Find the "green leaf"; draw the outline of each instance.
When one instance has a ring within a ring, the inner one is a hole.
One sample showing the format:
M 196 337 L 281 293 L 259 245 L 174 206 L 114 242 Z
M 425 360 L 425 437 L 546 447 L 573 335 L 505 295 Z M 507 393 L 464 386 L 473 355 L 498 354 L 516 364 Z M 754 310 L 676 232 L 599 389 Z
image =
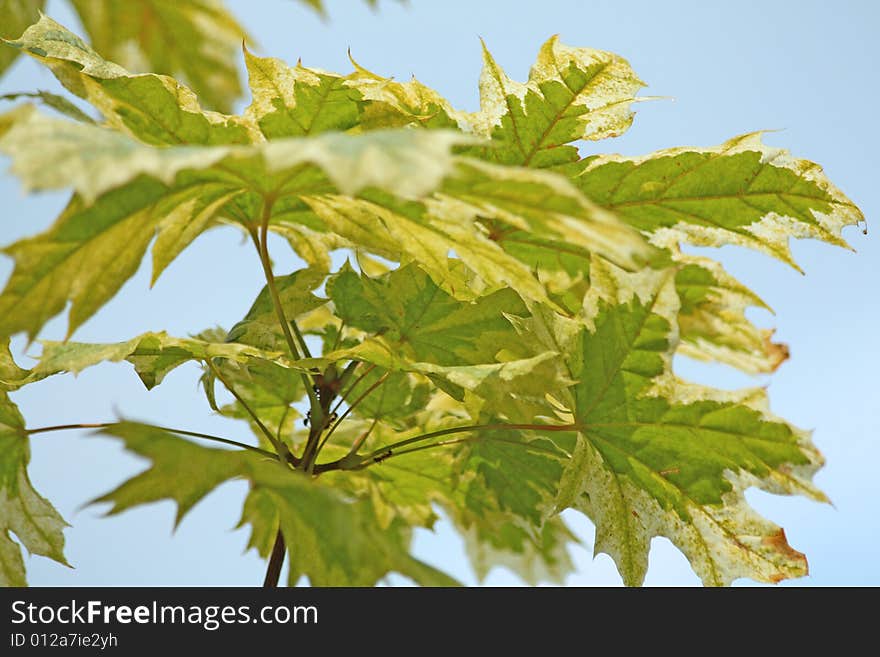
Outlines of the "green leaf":
M 405 427 L 414 413 L 423 408 L 427 402 L 431 386 L 426 378 L 415 376 L 406 372 L 392 372 L 376 366 L 369 372 L 356 371 L 355 375 L 359 380 L 343 390 L 341 396 L 349 406 L 357 401 L 356 413 L 358 418 L 376 418 L 401 428 Z
M 161 198 L 165 188 L 162 184 L 146 178 L 135 181 L 119 192 L 111 192 L 92 206 L 75 196 L 51 229 L 42 235 L 25 239 L 5 248 L 4 252 L 15 259 L 16 266 L 0 298 L 0 333 L 7 336 L 24 330 L 30 339 L 36 336 L 46 322 L 64 309 L 68 301 L 72 302 L 68 330 L 69 335 L 114 295 L 126 280 L 136 272 L 144 252 L 153 237 L 156 221 L 150 214 L 151 206 Z
M 530 583 L 547 582 L 561 583 L 573 567 L 567 548 L 577 541 L 559 517 L 551 517 L 556 488 L 567 454 L 546 438 L 525 437 L 519 432 L 509 431 L 460 433 L 447 438 L 467 441 L 455 455 L 450 450 L 431 449 L 396 455 L 371 468 L 350 473 L 326 473 L 329 482 L 359 495 L 369 495 L 384 528 L 399 519 L 414 525 L 432 527 L 436 518 L 431 504 L 441 505 L 464 537 L 468 554 L 479 578 L 483 580 L 493 566 L 505 566 Z M 439 427 L 422 417 L 429 424 L 404 432 L 395 432 L 381 422 L 371 434 L 372 445 L 381 451 L 380 445 Z
M 455 494 L 455 478 L 452 474 L 454 463 L 449 451 L 427 450 L 409 454 L 402 458 L 387 459 L 379 466 L 349 473 L 328 473 L 324 475 L 329 483 L 353 494 L 371 499 L 380 527 L 387 528 L 397 519 L 414 526 L 432 528 L 438 517 L 431 505 L 452 499 Z M 402 436 L 418 433 L 416 429 L 406 434 L 396 432 L 380 421 L 371 433 L 371 445 L 387 444 Z M 345 425 L 337 432 L 339 441 L 346 444 L 351 442 L 366 429 L 360 426 Z
M 244 318 L 233 326 L 226 337 L 226 341 L 250 345 L 258 348 L 279 351 L 286 351 L 287 347 L 268 288 L 264 286 Z M 326 273 L 316 269 L 304 269 L 289 275 L 276 277 L 275 283 L 287 321 L 294 321 L 302 315 L 323 305 L 327 301 L 312 294 L 323 282 L 326 277 Z
M 641 279 L 636 285 L 609 271 L 606 299 L 596 298 L 590 327 L 568 337 L 567 364 L 578 384 L 571 389 L 571 411 L 581 436 L 562 487 L 560 503 L 586 511 L 596 524 L 596 549 L 614 557 L 626 584 L 640 584 L 646 571 L 649 540 L 656 535 L 666 536 L 683 551 L 705 584 L 724 585 L 741 576 L 771 582 L 807 574 L 805 557 L 787 545 L 781 529 L 750 510 L 742 492 L 751 485 L 779 494 L 804 494 L 819 500 L 826 499 L 809 481 L 823 461 L 806 434 L 769 415 L 763 391 L 724 393 L 681 383 L 671 375 L 670 358 L 676 346 L 674 320 L 677 301 L 673 278 L 667 273 Z
M 843 227 L 863 222 L 863 216 L 856 206 L 826 178 L 819 166 L 806 160 L 795 159 L 786 150 L 763 145 L 757 132 L 732 139 L 718 147 L 704 149 L 682 148 L 664 150 L 642 157 L 601 156 L 586 159 L 573 170 L 572 180 L 590 199 L 612 211 L 650 236 L 655 244 L 667 246 L 683 241 L 700 246 L 742 245 L 767 253 L 795 267 L 788 245 L 790 237 L 819 239 L 836 245 L 848 246 L 841 236 Z
M 346 77 L 346 85 L 356 90 L 365 101 L 361 107 L 360 128 L 365 129 L 374 129 L 380 127 L 414 125 L 434 129 L 461 129 L 466 132 L 471 132 L 471 115 L 453 108 L 448 101 L 436 91 L 418 81 L 415 77 L 405 83 L 374 73 L 361 66 L 349 55 L 351 61 L 355 68 L 355 72 Z
M 398 522 L 385 529 L 379 527 L 371 502 L 364 500 L 351 502 L 335 490 L 311 481 L 299 473 L 286 473 L 279 468 L 262 467 L 255 475 L 253 495 L 264 497 L 260 502 L 251 502 L 251 507 L 269 508 L 269 500 L 276 508 L 282 531 L 289 549 L 290 567 L 287 583 L 294 586 L 304 574 L 312 586 L 372 586 L 389 572 L 396 572 L 411 578 L 418 583 L 433 586 L 448 586 L 457 584 L 454 580 L 409 555 L 409 532 Z
M 183 169 L 206 169 L 230 154 L 229 150 L 218 147 L 195 148 L 187 147 L 157 149 L 141 144 L 118 132 L 100 127 L 51 118 L 39 112 L 33 106 L 23 105 L 0 117 L 9 126 L 0 140 L 0 149 L 14 160 L 10 171 L 20 178 L 30 191 L 72 187 L 89 205 L 109 190 L 117 189 L 141 176 L 149 176 L 170 185 Z M 44 144 L 45 149 L 34 149 L 29 147 L 35 140 Z
M 106 191 L 123 186 L 144 174 L 171 185 L 183 170 L 209 170 L 216 165 L 225 173 L 238 176 L 237 185 L 246 189 L 256 180 L 290 172 L 307 163 L 318 165 L 344 194 L 353 194 L 367 187 L 375 187 L 405 197 L 423 196 L 439 186 L 452 167 L 451 147 L 465 138 L 459 134 L 440 131 L 392 130 L 353 136 L 332 133 L 309 139 L 285 139 L 261 144 L 194 147 L 184 146 L 159 149 L 139 143 L 119 133 L 95 126 L 78 124 L 46 117 L 28 105 L 0 116 L 0 148 L 13 159 L 12 171 L 31 189 L 39 190 L 72 187 L 88 201 L 93 201 Z M 27 149 L 33 139 L 45 144 L 46 149 Z M 234 189 L 233 183 L 218 176 L 217 181 L 221 180 Z
M 245 58 L 253 101 L 244 114 L 255 122 L 266 139 L 289 137 L 298 137 L 330 131 L 346 131 L 355 127 L 360 123 L 362 102 L 360 93 L 342 76 L 306 68 L 298 63 L 294 68 L 275 58 L 260 58 L 245 50 Z
M 292 406 L 306 395 L 300 373 L 268 360 L 254 359 L 240 365 L 231 361 L 214 363 L 224 379 L 259 417 L 266 428 L 280 441 L 285 442 L 292 437 L 295 422 L 302 414 Z M 248 411 L 237 399 L 219 408 L 215 398 L 215 374 L 208 368 L 201 379 L 211 407 L 223 416 L 247 421 L 262 445 L 266 445 L 267 439 Z
M 77 373 L 102 362 L 119 362 L 123 360 L 130 362 L 146 387 L 150 389 L 160 384 L 166 375 L 181 364 L 190 361 L 212 361 L 216 359 L 230 367 L 238 368 L 245 364 L 274 364 L 280 367 L 291 364 L 280 353 L 262 350 L 247 345 L 211 342 L 194 338 L 175 338 L 163 332 L 143 334 L 125 342 L 105 344 L 43 341 L 43 350 L 38 363 L 29 371 L 21 370 L 6 372 L 0 371 L 0 386 L 15 388 L 64 372 Z
M 416 373 L 427 377 L 448 394 L 460 401 L 466 400 L 472 413 L 501 413 L 512 419 L 520 419 L 545 407 L 544 394 L 570 383 L 560 372 L 558 354 L 552 351 L 536 352 L 523 342 L 508 318 L 528 313 L 521 299 L 509 290 L 500 290 L 471 302 L 460 301 L 446 293 L 415 265 L 407 265 L 376 279 L 360 276 L 347 267 L 328 281 L 327 294 L 334 303 L 336 315 L 348 325 L 370 334 L 358 345 L 326 354 L 323 358 L 333 360 L 348 359 L 368 362 L 385 370 Z M 381 400 L 381 388 L 373 396 L 374 401 Z
M 542 282 L 544 273 L 551 275 L 564 269 L 574 277 L 583 275 L 592 251 L 626 268 L 638 268 L 658 255 L 638 233 L 591 203 L 558 174 L 495 166 L 472 160 L 462 160 L 435 195 L 420 204 L 370 192 L 357 199 L 332 195 L 307 196 L 304 200 L 329 229 L 369 252 L 400 262 L 417 261 L 435 281 L 456 296 L 464 298 L 481 287 L 477 284 L 462 285 L 458 272 L 452 270 L 448 256 L 450 251 L 476 274 L 483 288 L 510 287 L 526 299 L 552 303 Z M 548 254 L 536 269 L 532 249 L 537 241 Z
M 495 518 L 496 524 L 485 518 L 468 528 L 460 527 L 465 543 L 466 550 L 478 578 L 483 581 L 494 567 L 505 567 L 518 575 L 527 583 L 533 585 L 546 582 L 563 585 L 568 575 L 575 570 L 569 552 L 569 547 L 578 541 L 560 518 L 552 518 L 545 522 L 536 538 L 500 514 Z
M 483 580 L 494 565 L 507 567 L 529 583 L 548 582 L 562 583 L 573 567 L 567 548 L 578 542 L 555 512 L 555 497 L 569 454 L 564 450 L 574 444 L 573 433 L 555 434 L 552 439 L 512 430 L 485 430 L 456 434 L 447 438 L 463 441 L 457 453 L 447 457 L 437 450 L 424 450 L 390 458 L 368 472 L 377 478 L 387 478 L 388 482 L 380 491 L 394 508 L 418 509 L 420 485 L 422 499 L 439 503 L 447 512 L 463 536 L 469 557 L 478 577 Z M 443 471 L 459 473 L 452 479 Z
M 87 114 L 65 97 L 47 91 L 41 90 L 34 92 L 25 92 L 0 95 L 0 100 L 10 101 L 14 101 L 21 98 L 28 98 L 37 100 L 59 113 L 80 122 L 89 123 L 94 123 L 94 120 Z
M 239 477 L 248 478 L 252 487 L 245 504 L 242 522 L 252 524 L 255 532 L 250 544 L 265 549 L 279 522 L 289 549 L 290 563 L 289 583 L 294 585 L 304 574 L 315 586 L 365 586 L 374 584 L 389 572 L 398 572 L 426 585 L 452 585 L 455 581 L 409 555 L 409 531 L 398 523 L 388 530 L 380 528 L 369 500 L 353 500 L 296 472 L 245 453 L 202 447 L 154 427 L 124 421 L 100 432 L 121 439 L 127 449 L 150 460 L 151 467 L 95 501 L 112 503 L 109 513 L 114 514 L 135 506 L 169 498 L 177 503 L 176 523 L 201 499 L 223 482 Z
M 63 553 L 64 542 L 63 529 L 68 525 L 54 507 L 33 488 L 27 472 L 30 456 L 29 437 L 25 430 L 24 420 L 16 405 L 9 398 L 4 385 L 0 384 L 0 586 L 26 586 L 24 565 L 19 546 L 12 539 L 12 534 L 30 553 L 46 556 L 64 565 L 68 565 Z M 14 363 L 8 349 L 8 339 L 0 342 L 0 373 L 4 378 L 11 374 L 16 375 L 22 372 Z
M 621 135 L 632 123 L 631 105 L 638 90 L 644 86 L 623 58 L 608 52 L 562 45 L 554 36 L 543 45 L 526 84 L 511 81 L 483 45 L 484 66 L 480 79 L 481 110 L 473 119 L 478 133 L 491 135 L 493 147 L 483 150 L 482 156 L 498 163 L 544 168 L 578 160 L 577 149 L 569 143 L 581 139 L 596 140 Z
M 440 202 L 432 206 L 438 224 L 444 216 L 446 225 L 461 221 L 464 216 L 477 223 L 483 236 L 532 268 L 540 261 L 540 270 L 565 270 L 571 256 L 595 253 L 626 269 L 638 268 L 657 257 L 657 253 L 632 230 L 612 214 L 605 212 L 567 183 L 561 176 L 547 172 L 496 166 L 470 161 L 459 167 L 458 174 L 447 179 L 442 189 Z M 530 251 L 538 245 L 542 249 L 549 249 L 555 257 L 537 261 Z M 585 261 L 569 273 L 584 273 L 588 267 Z M 447 203 L 450 197 L 465 205 Z M 460 231 L 456 236 L 461 242 L 466 235 Z
M 374 132 L 363 136 L 328 135 L 304 140 L 287 140 L 250 146 L 153 148 L 102 128 L 46 118 L 27 106 L 0 116 L 0 151 L 13 157 L 13 169 L 30 189 L 50 189 L 71 186 L 79 193 L 49 232 L 17 243 L 6 249 L 18 264 L 0 300 L 1 331 L 8 334 L 24 330 L 32 337 L 71 300 L 70 333 L 109 300 L 136 270 L 147 246 L 158 229 L 159 235 L 154 251 L 154 278 L 204 227 L 225 211 L 231 197 L 253 191 L 251 180 L 264 180 L 296 170 L 306 163 L 316 163 L 348 193 L 369 185 L 384 186 L 403 195 L 422 194 L 438 184 L 451 165 L 450 148 L 460 137 L 437 131 Z M 34 138 L 45 146 L 39 150 L 31 148 Z M 15 315 L 6 314 L 11 306 L 18 308 Z M 225 171 L 231 168 L 235 171 L 232 180 Z
M 0 24 L 0 38 L 12 38 L 17 36 L 38 19 L 41 11 L 45 4 L 45 0 L 0 0 L 0 16 L 2 20 Z M 9 48 L 0 48 L 0 75 L 11 65 L 19 54 Z
M 400 348 L 399 356 L 415 361 L 431 362 L 440 365 L 459 365 L 495 362 L 498 352 L 505 350 L 511 354 L 521 355 L 526 353 L 505 314 L 524 315 L 529 313 L 520 298 L 509 290 L 501 290 L 473 302 L 461 302 L 445 292 L 415 265 L 408 265 L 392 271 L 378 280 L 359 275 L 347 267 L 327 281 L 327 294 L 334 303 L 336 315 L 348 325 L 383 337 L 386 342 Z
M 193 144 L 212 145 L 250 142 L 250 127 L 239 118 L 203 110 L 193 92 L 173 78 L 154 74 L 131 74 L 124 68 L 104 58 L 77 36 L 47 16 L 41 16 L 39 21 L 30 27 L 16 40 L 5 43 L 21 50 L 47 66 L 68 90 L 91 103 L 103 114 L 110 126 L 146 143 L 168 145 Z M 235 48 L 242 40 L 236 39 Z
M 175 527 L 192 507 L 220 484 L 243 474 L 246 470 L 249 456 L 237 451 L 205 448 L 160 429 L 147 425 L 130 422 L 120 422 L 100 431 L 100 435 L 106 435 L 121 439 L 127 450 L 150 461 L 150 467 L 112 491 L 92 501 L 91 504 L 108 503 L 112 505 L 106 514 L 114 515 L 138 505 L 169 499 L 176 503 Z
M 533 531 L 541 528 L 545 520 L 554 514 L 558 485 L 575 440 L 569 431 L 568 436 L 554 440 L 517 431 L 487 430 L 470 433 L 459 458 L 463 459 L 462 470 L 475 472 L 477 477 L 468 484 L 466 495 L 470 508 L 478 508 L 485 504 L 498 504 L 494 510 L 515 517 Z M 566 444 L 567 450 L 559 444 Z
M 678 352 L 696 359 L 726 363 L 748 373 L 771 373 L 789 357 L 786 344 L 772 342 L 773 330 L 757 328 L 744 314 L 750 306 L 770 310 L 762 300 L 724 271 L 720 265 L 709 259 L 679 254 L 676 259 L 685 264 L 675 274 L 675 285 L 681 304 L 678 314 L 679 338 Z
M 220 2 L 213 0 L 130 0 L 120 3 L 97 3 L 90 0 L 70 0 L 96 50 L 132 69 L 179 76 L 186 80 L 207 104 L 222 111 L 228 111 L 234 101 L 242 93 L 234 60 L 241 43 L 248 37 L 245 30 Z

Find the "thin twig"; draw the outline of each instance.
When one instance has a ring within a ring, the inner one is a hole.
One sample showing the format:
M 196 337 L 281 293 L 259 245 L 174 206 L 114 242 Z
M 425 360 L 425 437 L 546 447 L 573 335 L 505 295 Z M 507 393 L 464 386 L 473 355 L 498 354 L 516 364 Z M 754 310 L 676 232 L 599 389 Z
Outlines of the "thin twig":
M 370 364 L 366 370 L 361 375 L 360 374 L 344 393 L 340 392 L 340 399 L 332 410 L 331 415 L 337 412 L 346 399 L 356 387 L 376 366 L 375 364 Z
M 355 408 L 371 393 L 383 383 L 390 376 L 390 372 L 386 372 L 375 382 L 370 386 L 357 398 L 333 424 L 324 438 L 324 442 L 326 442 L 336 429 Z

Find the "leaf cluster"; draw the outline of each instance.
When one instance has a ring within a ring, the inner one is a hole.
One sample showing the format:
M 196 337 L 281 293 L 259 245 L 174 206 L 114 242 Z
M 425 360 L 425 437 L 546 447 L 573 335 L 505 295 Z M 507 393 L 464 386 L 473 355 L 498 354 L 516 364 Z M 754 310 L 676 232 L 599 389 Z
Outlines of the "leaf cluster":
M 807 573 L 806 558 L 788 545 L 783 530 L 751 509 L 743 496 L 747 487 L 825 499 L 810 480 L 823 461 L 807 433 L 770 414 L 764 390 L 720 391 L 679 380 L 671 368 L 676 353 L 723 363 L 749 373 L 770 373 L 787 357 L 787 349 L 746 317 L 746 309 L 765 304 L 717 263 L 682 251 L 681 245 L 742 245 L 791 263 L 789 237 L 811 237 L 844 247 L 841 230 L 862 220 L 861 212 L 814 164 L 762 143 L 759 134 L 742 135 L 715 147 L 669 149 L 639 157 L 581 155 L 575 143 L 617 136 L 629 128 L 642 83 L 623 57 L 548 39 L 524 83 L 511 80 L 484 47 L 479 111 L 463 111 L 415 79 L 401 83 L 361 67 L 342 75 L 244 52 L 251 102 L 241 115 L 202 109 L 223 106 L 184 68 L 195 92 L 168 74 L 134 72 L 99 55 L 102 39 L 89 27 L 96 49 L 45 15 L 6 45 L 37 60 L 101 115 L 96 122 L 50 116 L 28 103 L 0 115 L 0 148 L 28 190 L 72 189 L 70 202 L 48 231 L 5 247 L 15 267 L 0 297 L 0 336 L 38 337 L 45 323 L 69 307 L 68 338 L 122 288 L 151 248 L 153 280 L 203 232 L 217 225 L 241 232 L 257 251 L 267 284 L 236 325 L 181 338 L 154 331 L 114 345 L 43 341 L 39 362 L 29 371 L 16 366 L 6 347 L 0 360 L 0 580 L 23 584 L 23 563 L 11 533 L 30 551 L 62 561 L 64 520 L 27 480 L 30 431 L 8 394 L 24 385 L 106 361 L 130 363 L 148 389 L 185 361 L 201 363 L 206 400 L 215 413 L 251 424 L 254 444 L 211 447 L 190 438 L 226 439 L 125 421 L 101 427 L 151 466 L 100 499 L 114 513 L 163 498 L 176 501 L 179 518 L 220 483 L 237 477 L 250 482 L 240 521 L 251 528 L 250 546 L 267 558 L 281 537 L 289 552 L 291 585 L 304 575 L 314 585 L 372 585 L 393 571 L 426 585 L 449 585 L 450 578 L 410 555 L 413 528 L 431 527 L 442 509 L 465 539 L 474 568 L 482 577 L 493 565 L 506 565 L 530 582 L 563 580 L 572 567 L 567 548 L 576 540 L 559 517 L 569 507 L 587 515 L 596 526 L 595 550 L 611 555 L 627 585 L 644 581 L 651 538 L 665 535 L 683 552 L 705 584 L 724 585 L 740 577 L 773 582 Z M 268 234 L 282 235 L 292 251 L 270 259 Z M 350 257 L 336 268 L 331 254 L 343 248 Z M 232 403 L 218 403 L 218 386 L 232 394 Z

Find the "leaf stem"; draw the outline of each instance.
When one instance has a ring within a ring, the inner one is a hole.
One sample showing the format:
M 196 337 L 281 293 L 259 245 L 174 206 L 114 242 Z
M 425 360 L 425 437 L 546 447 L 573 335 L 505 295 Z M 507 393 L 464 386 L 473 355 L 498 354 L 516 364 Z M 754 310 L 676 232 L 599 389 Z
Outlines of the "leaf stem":
M 107 428 L 119 424 L 116 422 L 109 422 L 105 423 L 79 423 L 58 425 L 43 427 L 32 429 L 25 429 L 24 432 L 31 435 L 40 433 L 67 430 L 99 428 Z
M 432 443 L 401 450 L 385 450 L 371 461 L 365 461 L 365 465 L 368 464 L 382 462 L 390 458 L 434 448 L 466 443 L 475 441 L 474 437 L 465 437 Z
M 360 448 L 366 441 L 372 433 L 376 426 L 380 418 L 376 417 L 373 420 L 369 428 L 358 437 L 353 443 L 349 452 L 349 456 L 355 455 Z
M 345 327 L 345 320 L 342 320 L 340 325 L 332 347 L 330 350 L 331 352 L 335 351 L 342 337 L 342 334 Z
M 261 431 L 276 450 L 276 456 L 284 463 L 290 463 L 292 455 L 284 442 L 276 438 L 274 434 L 269 430 L 250 406 L 235 389 L 230 382 L 226 380 L 219 370 L 214 364 L 211 359 L 207 359 L 206 363 L 214 375 L 235 398 L 238 401 Z
M 295 335 L 305 357 L 308 358 L 312 358 L 312 355 L 310 351 L 307 343 L 304 337 L 295 321 L 291 319 L 290 325 Z
M 555 425 L 537 424 L 519 424 L 496 423 L 490 424 L 453 427 L 423 434 L 383 446 L 366 455 L 357 457 L 351 452 L 345 456 L 335 461 L 319 464 L 313 469 L 318 473 L 335 470 L 359 470 L 388 458 L 393 454 L 408 453 L 415 450 L 397 451 L 403 447 L 436 438 L 459 433 L 477 431 L 527 430 L 536 431 L 570 431 L 582 429 L 584 425 L 576 424 Z M 432 443 L 430 447 L 448 444 L 454 444 L 450 441 L 438 443 Z
M 269 291 L 279 322 L 292 356 L 297 360 L 301 358 L 300 350 L 295 341 L 291 329 L 291 323 L 286 319 L 271 264 L 268 251 L 268 226 L 275 198 L 270 196 L 264 198 L 259 234 L 257 245 L 258 251 Z
M 210 434 L 154 425 L 147 425 L 156 429 L 176 434 L 204 439 L 237 447 L 263 455 L 270 458 L 276 459 L 278 455 L 267 450 L 233 440 Z M 119 425 L 121 422 L 109 422 L 107 423 L 88 423 L 70 424 L 50 426 L 33 429 L 26 429 L 25 433 L 31 435 L 55 431 L 98 428 L 107 428 Z
M 472 425 L 448 428 L 427 433 L 381 447 L 365 457 L 366 461 L 390 450 L 396 450 L 408 445 L 439 437 L 465 432 L 481 431 L 521 430 L 544 431 L 570 431 L 578 429 L 582 426 L 577 424 L 557 425 L 531 424 L 515 424 L 498 423 L 494 424 Z
M 292 357 L 298 361 L 301 357 L 301 353 L 291 332 L 291 326 L 295 326 L 295 320 L 288 321 L 286 317 L 277 287 L 268 251 L 268 226 L 275 198 L 271 195 L 264 197 L 259 236 L 258 238 L 252 231 L 251 235 L 257 249 L 270 295 L 276 315 Z M 301 376 L 309 398 L 313 421 L 322 422 L 322 410 L 318 399 L 313 387 L 313 382 L 310 376 L 303 371 Z M 302 335 L 297 326 L 296 331 L 297 335 Z

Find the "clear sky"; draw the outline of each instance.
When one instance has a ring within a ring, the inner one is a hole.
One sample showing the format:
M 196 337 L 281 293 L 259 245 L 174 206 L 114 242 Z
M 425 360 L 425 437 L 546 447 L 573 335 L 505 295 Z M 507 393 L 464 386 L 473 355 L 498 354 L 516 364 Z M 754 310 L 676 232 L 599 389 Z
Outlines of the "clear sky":
M 777 337 L 790 345 L 792 356 L 773 377 L 747 377 L 723 367 L 676 361 L 680 375 L 721 387 L 768 385 L 773 411 L 808 430 L 829 462 L 816 478 L 835 506 L 750 492 L 752 505 L 784 527 L 792 545 L 808 555 L 812 574 L 792 585 L 880 585 L 877 545 L 880 534 L 880 434 L 878 320 L 880 275 L 878 166 L 877 73 L 880 2 L 864 1 L 741 0 L 735 3 L 572 0 L 412 0 L 407 6 L 384 0 L 375 13 L 356 0 L 328 0 L 328 22 L 290 0 L 234 0 L 228 4 L 257 39 L 256 52 L 333 71 L 348 72 L 347 48 L 366 68 L 402 79 L 413 74 L 448 97 L 457 106 L 476 110 L 481 36 L 511 77 L 524 80 L 542 41 L 556 32 L 566 44 L 611 50 L 626 57 L 649 86 L 645 93 L 673 98 L 640 105 L 633 128 L 621 138 L 584 146 L 585 150 L 637 154 L 678 145 L 712 146 L 734 135 L 758 129 L 778 129 L 765 140 L 823 165 L 828 175 L 864 210 L 872 235 L 846 229 L 856 253 L 806 240 L 792 247 L 805 276 L 772 259 L 733 247 L 711 251 L 741 280 L 758 292 L 777 313 L 754 313 L 754 320 L 777 329 Z M 71 570 L 40 557 L 27 559 L 29 581 L 36 585 L 252 585 L 261 582 L 264 565 L 252 551 L 242 556 L 248 531 L 235 529 L 245 484 L 228 483 L 199 505 L 173 534 L 173 505 L 166 501 L 103 519 L 100 508 L 82 506 L 145 467 L 109 440 L 59 433 L 34 437 L 31 477 L 73 526 L 66 534 Z M 204 235 L 173 264 L 151 291 L 146 265 L 109 304 L 75 334 L 77 340 L 110 342 L 160 328 L 182 336 L 217 324 L 227 328 L 244 314 L 261 286 L 258 262 L 234 230 L 224 228 Z M 56 377 L 14 394 L 30 426 L 113 420 L 117 415 L 245 439 L 247 427 L 211 416 L 198 388 L 195 366 L 179 367 L 158 390 L 147 393 L 129 366 L 108 364 L 74 376 Z M 64 193 L 23 197 L 16 180 L 0 175 L 0 246 L 48 227 L 65 202 Z M 435 531 L 418 534 L 416 552 L 467 583 L 475 583 L 460 542 L 442 522 Z M 609 557 L 592 558 L 592 525 L 575 515 L 571 523 L 585 545 L 572 552 L 578 571 L 567 580 L 570 585 L 621 584 Z M 663 538 L 654 541 L 648 585 L 690 585 L 698 583 L 684 558 Z M 50 73 L 28 60 L 20 60 L 0 82 L 0 93 L 58 88 Z M 47 13 L 74 30 L 79 27 L 64 3 L 50 0 Z M 519 584 L 509 572 L 497 568 L 486 580 L 489 585 Z M 66 322 L 58 318 L 46 328 L 43 338 L 62 339 Z M 0 283 L 8 278 L 12 260 L 1 258 Z M 13 341 L 19 356 L 24 341 Z

